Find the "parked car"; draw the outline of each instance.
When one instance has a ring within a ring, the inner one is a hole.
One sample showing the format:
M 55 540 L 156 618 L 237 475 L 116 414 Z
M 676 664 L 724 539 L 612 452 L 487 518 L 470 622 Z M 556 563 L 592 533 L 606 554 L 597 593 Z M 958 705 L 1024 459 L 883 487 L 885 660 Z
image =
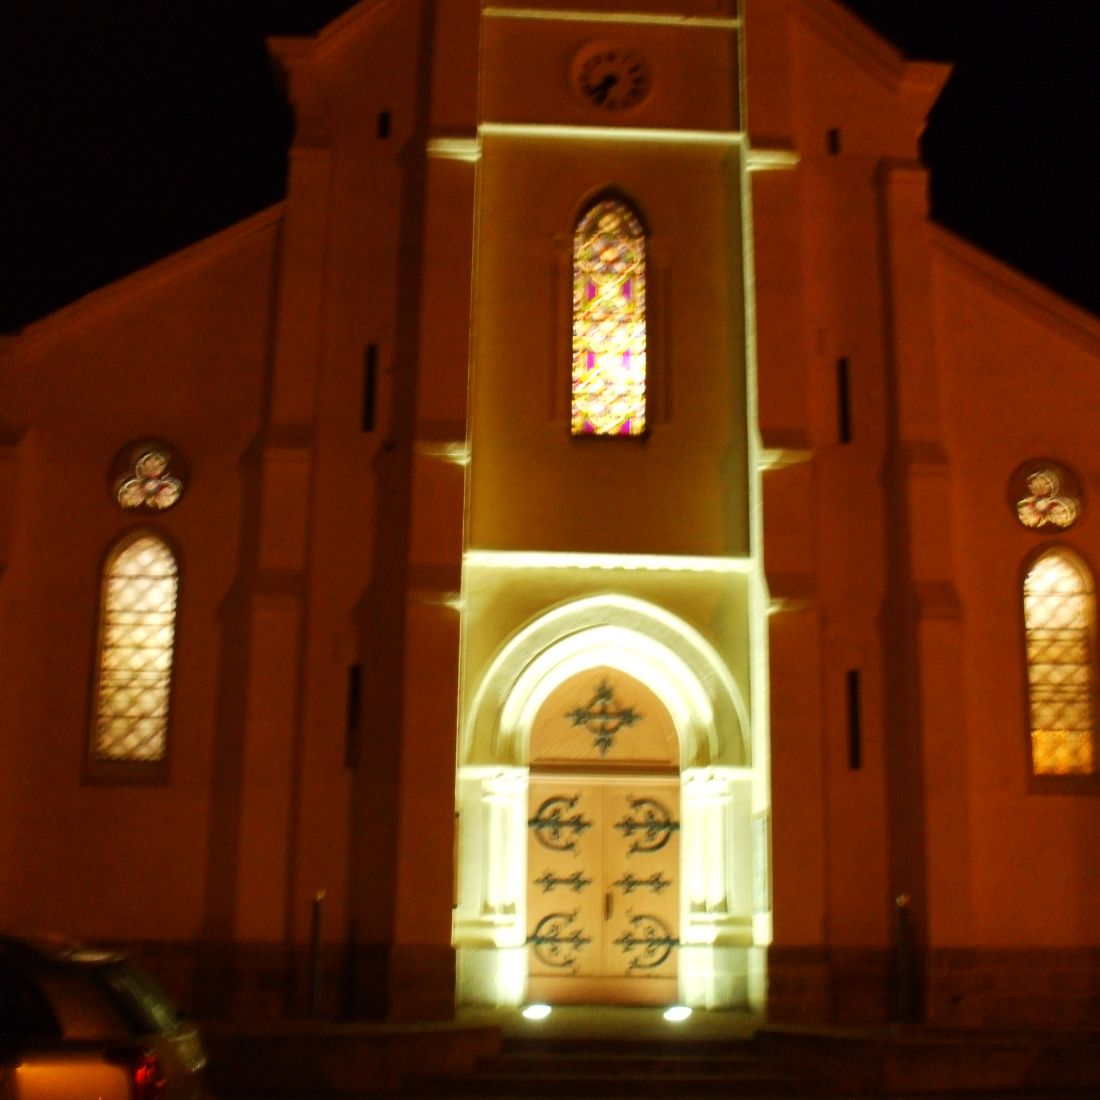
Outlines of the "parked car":
M 197 1100 L 204 1095 L 203 1076 L 206 1057 L 197 1028 L 185 1021 L 157 984 L 124 955 L 79 946 L 59 939 L 0 936 L 0 1100 Z

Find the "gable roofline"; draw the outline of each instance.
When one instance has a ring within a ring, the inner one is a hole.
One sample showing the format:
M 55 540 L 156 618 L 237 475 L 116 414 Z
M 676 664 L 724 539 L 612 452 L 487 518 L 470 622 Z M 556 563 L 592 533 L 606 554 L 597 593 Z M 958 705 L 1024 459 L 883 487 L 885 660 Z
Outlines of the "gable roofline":
M 840 49 L 891 92 L 912 100 L 923 118 L 937 100 L 953 69 L 949 63 L 906 59 L 902 52 L 835 0 L 797 0 L 793 10 L 809 24 L 828 36 Z M 285 78 L 296 67 L 314 62 L 340 49 L 357 34 L 361 26 L 395 4 L 398 0 L 362 0 L 312 36 L 272 36 L 267 39 L 268 52 L 278 71 Z
M 929 221 L 929 241 L 934 253 L 944 261 L 971 278 L 992 295 L 1043 324 L 1053 327 L 1063 336 L 1085 347 L 1094 354 L 1100 354 L 1100 317 L 1076 305 L 1049 288 L 934 222 Z
M 96 315 L 134 298 L 144 295 L 191 272 L 200 271 L 233 251 L 235 247 L 257 234 L 278 226 L 284 216 L 284 200 L 114 281 L 83 296 L 19 330 L 0 338 L 0 351 L 13 354 L 26 351 L 42 343 L 62 336 L 71 328 L 94 319 Z
M 794 10 L 808 24 L 824 34 L 853 61 L 892 93 L 912 97 L 924 115 L 930 111 L 951 74 L 953 67 L 950 63 L 921 60 L 908 60 L 900 50 L 835 0 L 798 0 Z
M 317 60 L 340 49 L 357 34 L 362 24 L 372 19 L 385 9 L 392 6 L 397 0 L 360 0 L 360 2 L 312 35 L 282 36 L 269 36 L 266 41 L 269 55 L 280 71 L 285 74 L 297 65 Z

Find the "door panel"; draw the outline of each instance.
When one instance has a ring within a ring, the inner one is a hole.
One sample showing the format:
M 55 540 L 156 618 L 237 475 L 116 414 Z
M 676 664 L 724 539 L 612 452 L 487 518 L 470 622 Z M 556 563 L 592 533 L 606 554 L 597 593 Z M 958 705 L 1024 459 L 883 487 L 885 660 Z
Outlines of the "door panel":
M 613 788 L 605 792 L 605 807 L 611 811 L 605 845 L 606 858 L 605 915 L 609 913 L 605 952 L 605 972 L 631 977 L 675 976 L 679 902 L 678 861 L 679 821 L 670 796 L 679 792 L 674 788 L 654 789 L 633 783 L 629 789 Z
M 532 975 L 591 975 L 599 972 L 597 932 L 600 919 L 602 871 L 596 823 L 603 810 L 590 787 L 559 785 L 547 786 L 531 784 L 528 829 L 528 919 L 530 952 L 529 971 Z
M 553 1000 L 662 1002 L 675 998 L 679 907 L 679 782 L 654 778 L 618 779 L 531 777 L 528 828 L 528 926 L 530 995 Z

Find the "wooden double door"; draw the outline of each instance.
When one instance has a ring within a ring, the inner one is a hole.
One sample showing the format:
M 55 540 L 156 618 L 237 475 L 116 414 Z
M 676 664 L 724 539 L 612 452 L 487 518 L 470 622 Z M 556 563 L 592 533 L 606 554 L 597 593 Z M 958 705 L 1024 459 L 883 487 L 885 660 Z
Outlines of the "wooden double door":
M 532 775 L 530 781 L 527 848 L 528 998 L 553 1003 L 670 1003 L 676 1000 L 680 902 L 679 859 L 679 776 Z

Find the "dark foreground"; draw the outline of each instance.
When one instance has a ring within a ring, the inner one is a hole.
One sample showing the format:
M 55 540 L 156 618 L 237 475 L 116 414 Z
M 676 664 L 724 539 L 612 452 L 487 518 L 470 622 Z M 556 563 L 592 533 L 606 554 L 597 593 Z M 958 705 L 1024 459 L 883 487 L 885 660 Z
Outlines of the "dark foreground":
M 513 1012 L 467 1012 L 449 1024 L 395 1025 L 286 1024 L 275 1030 L 209 1027 L 211 1085 L 219 1100 L 311 1100 L 393 1095 L 465 1098 L 553 1096 L 558 1100 L 621 1096 L 823 1100 L 857 1097 L 952 1100 L 969 1097 L 1051 1100 L 1067 1097 L 1100 1097 L 1100 1032 L 946 1030 L 915 1026 L 862 1029 L 765 1027 L 749 1017 L 728 1012 L 697 1013 L 685 1024 L 667 1024 L 656 1009 L 557 1009 L 550 1020 L 530 1024 Z

